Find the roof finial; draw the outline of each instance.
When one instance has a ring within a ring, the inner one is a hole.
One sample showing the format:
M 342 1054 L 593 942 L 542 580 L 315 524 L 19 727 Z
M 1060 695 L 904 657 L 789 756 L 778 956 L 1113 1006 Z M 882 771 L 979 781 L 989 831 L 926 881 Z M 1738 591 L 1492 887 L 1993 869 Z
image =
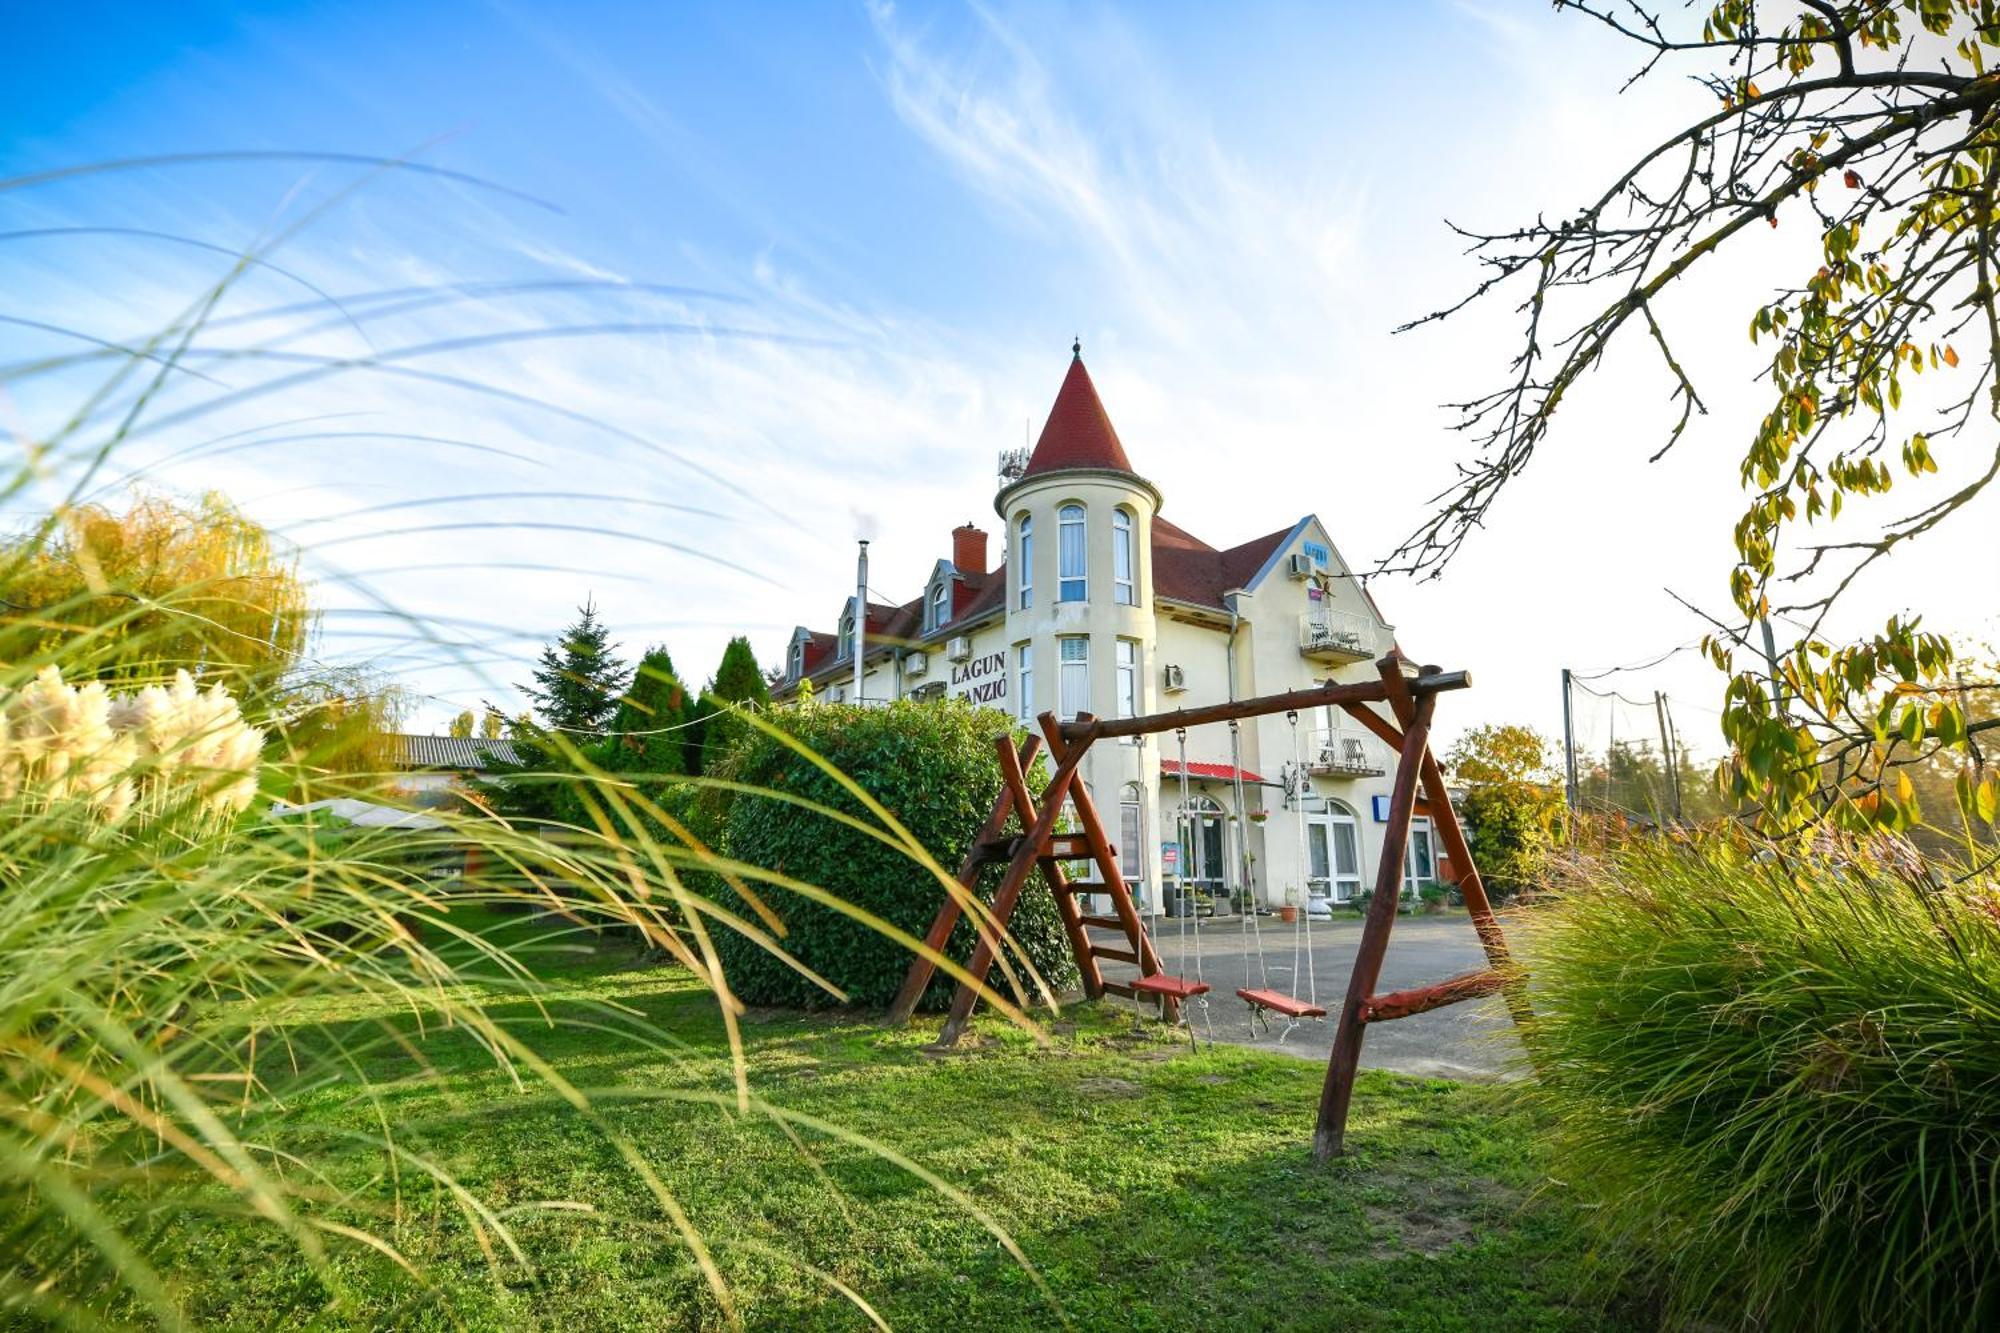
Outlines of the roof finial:
M 1074 337 L 1072 349 L 1073 353 L 1073 358 L 1080 359 L 1081 350 L 1080 335 Z

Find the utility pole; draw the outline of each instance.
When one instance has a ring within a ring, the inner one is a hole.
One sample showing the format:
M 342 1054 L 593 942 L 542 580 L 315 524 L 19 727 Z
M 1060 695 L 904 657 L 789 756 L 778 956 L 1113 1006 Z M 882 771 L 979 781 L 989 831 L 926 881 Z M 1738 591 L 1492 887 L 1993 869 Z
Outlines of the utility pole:
M 1775 709 L 1782 716 L 1786 710 L 1786 702 L 1780 682 L 1780 676 L 1774 635 L 1769 618 L 1765 617 L 1761 622 L 1762 641 L 1769 672 L 1771 697 Z
M 858 546 L 856 598 L 853 643 L 853 701 L 859 705 L 863 699 L 865 661 L 868 576 L 868 539 L 859 539 Z
M 1681 800 L 1679 787 L 1677 757 L 1673 738 L 1667 721 L 1665 695 L 1656 689 L 1654 699 L 1663 759 L 1663 774 L 1665 782 L 1665 795 L 1670 804 L 1675 823 L 1681 820 Z
M 1577 772 L 1571 698 L 1571 670 L 1565 667 L 1562 671 L 1562 712 L 1563 720 L 1567 803 L 1571 817 L 1569 824 L 1574 838 L 1574 818 L 1578 812 L 1580 797 Z

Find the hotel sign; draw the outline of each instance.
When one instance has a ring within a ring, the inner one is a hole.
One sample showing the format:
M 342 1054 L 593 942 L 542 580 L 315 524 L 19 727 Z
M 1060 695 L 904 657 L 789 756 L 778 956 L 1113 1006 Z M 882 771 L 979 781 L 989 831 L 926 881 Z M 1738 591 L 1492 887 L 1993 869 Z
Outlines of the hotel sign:
M 982 704 L 1003 701 L 1008 694 L 1004 650 L 974 658 L 966 662 L 952 665 L 948 685 L 949 693 L 954 697 L 962 697 L 973 703 Z

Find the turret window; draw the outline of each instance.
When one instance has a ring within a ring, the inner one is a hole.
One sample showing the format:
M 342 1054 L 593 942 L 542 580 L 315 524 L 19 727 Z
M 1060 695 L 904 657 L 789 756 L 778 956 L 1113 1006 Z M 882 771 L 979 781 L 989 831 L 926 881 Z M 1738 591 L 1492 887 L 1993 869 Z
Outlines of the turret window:
M 1066 636 L 1058 640 L 1060 655 L 1059 693 L 1061 714 L 1066 719 L 1074 719 L 1080 712 L 1087 711 L 1090 701 L 1089 666 L 1089 638 L 1084 636 Z
M 1085 509 L 1080 505 L 1064 505 L 1058 512 L 1058 602 L 1082 602 L 1087 600 L 1087 547 Z
M 1020 609 L 1027 609 L 1033 605 L 1033 533 L 1031 516 L 1023 514 L 1019 521 L 1017 548 L 1018 580 L 1018 604 Z
M 1114 511 L 1112 533 L 1112 559 L 1115 603 L 1137 606 L 1136 585 L 1136 564 L 1133 533 L 1133 517 L 1129 510 L 1121 508 Z

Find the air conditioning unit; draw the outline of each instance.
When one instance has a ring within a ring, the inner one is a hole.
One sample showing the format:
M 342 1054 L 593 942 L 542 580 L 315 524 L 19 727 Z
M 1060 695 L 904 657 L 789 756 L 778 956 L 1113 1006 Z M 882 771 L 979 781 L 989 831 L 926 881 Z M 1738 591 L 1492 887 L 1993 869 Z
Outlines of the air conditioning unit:
M 903 659 L 904 673 L 906 677 L 914 679 L 924 675 L 928 665 L 928 654 L 921 651 L 913 651 L 905 655 Z
M 1184 670 L 1180 665 L 1172 664 L 1166 664 L 1163 668 L 1163 686 L 1166 692 L 1171 693 L 1183 692 L 1187 689 Z
M 963 662 L 969 659 L 972 654 L 970 639 L 966 636 L 956 636 L 948 639 L 946 655 L 951 662 Z
M 1302 581 L 1311 578 L 1314 571 L 1312 557 L 1303 553 L 1295 553 L 1289 556 L 1288 567 L 1289 574 L 1292 579 Z

